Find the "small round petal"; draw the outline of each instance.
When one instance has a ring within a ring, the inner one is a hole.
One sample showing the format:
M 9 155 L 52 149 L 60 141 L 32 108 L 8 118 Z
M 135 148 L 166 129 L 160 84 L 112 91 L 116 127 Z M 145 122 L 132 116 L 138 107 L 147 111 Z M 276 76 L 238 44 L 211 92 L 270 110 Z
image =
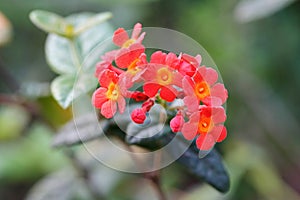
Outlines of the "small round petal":
M 162 86 L 156 83 L 145 83 L 143 87 L 143 89 L 146 95 L 150 97 L 154 97 L 158 92 L 158 91 L 161 87 Z
M 101 73 L 99 80 L 99 82 L 102 87 L 106 87 L 107 88 L 111 82 L 116 83 L 117 83 L 119 78 L 116 72 L 107 69 Z
M 208 67 L 210 68 L 206 68 L 206 71 L 204 77 L 205 81 L 210 85 L 213 85 L 218 79 L 218 74 L 215 69 Z
M 225 111 L 223 107 L 219 106 L 220 107 L 214 107 L 212 111 L 212 119 L 215 125 L 216 124 L 223 123 L 226 119 L 226 115 Z
M 170 122 L 170 127 L 171 129 L 174 133 L 179 132 L 180 132 L 182 127 L 184 123 L 184 119 L 182 115 L 180 114 L 178 115 L 176 115 Z
M 199 150 L 203 150 L 207 151 L 209 150 L 214 146 L 215 142 L 214 137 L 213 139 L 212 135 L 208 134 L 202 134 L 197 138 L 196 143 L 197 147 Z
M 228 96 L 228 92 L 225 88 L 223 84 L 219 83 L 215 84 L 211 89 L 211 95 L 217 97 L 219 97 L 221 99 L 222 103 L 222 104 L 227 100 Z
M 129 41 L 129 37 L 128 34 L 125 29 L 121 28 L 118 28 L 114 33 L 113 37 L 113 41 L 116 45 L 121 47 L 128 39 Z
M 107 99 L 106 95 L 107 89 L 102 87 L 100 88 L 98 88 L 93 94 L 92 99 L 92 103 L 96 108 L 100 109 L 105 101 L 107 101 Z
M 199 105 L 199 101 L 196 96 L 185 96 L 183 100 L 185 105 L 187 106 L 188 111 L 192 113 L 198 110 Z
M 115 115 L 117 108 L 116 102 L 111 100 L 109 100 L 104 103 L 103 104 L 101 108 L 101 113 L 104 117 L 108 119 L 113 117 Z
M 214 96 L 208 96 L 203 99 L 202 100 L 203 104 L 207 105 L 208 106 L 220 106 L 224 103 L 222 103 L 222 99 L 218 97 Z
M 198 128 L 198 124 L 197 123 L 193 123 L 187 122 L 189 123 L 185 123 L 182 128 L 181 131 L 183 135 L 186 138 L 184 139 L 190 140 L 194 139 L 196 137 Z
M 218 142 L 222 142 L 227 136 L 227 131 L 226 127 L 222 125 L 217 125 L 219 126 L 215 126 L 211 131 L 209 134 L 211 134 L 215 141 Z
M 146 114 L 144 110 L 140 108 L 136 108 L 138 109 L 133 110 L 131 114 L 131 118 L 135 123 L 140 124 L 144 123 L 144 122 L 146 118 Z
M 161 89 L 160 93 L 160 97 L 166 101 L 170 102 L 174 101 L 175 97 L 176 99 L 177 94 L 177 90 L 175 89 L 171 86 L 167 87 L 169 86 L 163 86 Z
M 150 63 L 161 64 L 166 64 L 165 62 L 167 54 L 162 52 L 163 51 L 157 51 L 153 53 L 150 60 Z

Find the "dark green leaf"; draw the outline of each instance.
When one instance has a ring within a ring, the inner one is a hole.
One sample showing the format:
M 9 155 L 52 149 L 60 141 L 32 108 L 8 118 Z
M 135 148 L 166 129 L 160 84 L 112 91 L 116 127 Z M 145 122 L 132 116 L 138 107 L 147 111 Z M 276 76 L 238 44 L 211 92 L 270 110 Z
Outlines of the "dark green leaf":
M 95 113 L 88 113 L 86 114 L 81 116 L 77 118 L 73 119 L 63 127 L 62 127 L 54 138 L 52 144 L 53 146 L 58 147 L 65 146 L 69 146 L 73 145 L 92 140 L 99 137 L 103 136 L 104 133 L 107 129 L 109 125 L 109 121 L 108 120 L 104 120 L 99 122 Z
M 215 188 L 221 192 L 225 193 L 229 190 L 230 182 L 228 174 L 222 162 L 222 158 L 221 157 L 216 150 L 212 150 L 208 155 L 203 158 L 199 159 L 198 155 L 198 151 L 195 146 L 195 144 L 192 144 L 189 148 L 177 161 L 178 162 L 187 167 L 187 170 L 197 177 L 211 185 Z

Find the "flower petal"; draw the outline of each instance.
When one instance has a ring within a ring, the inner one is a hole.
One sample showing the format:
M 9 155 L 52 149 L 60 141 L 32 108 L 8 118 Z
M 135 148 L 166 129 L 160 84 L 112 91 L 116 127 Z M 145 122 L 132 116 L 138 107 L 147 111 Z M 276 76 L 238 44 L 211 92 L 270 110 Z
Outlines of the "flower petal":
M 193 113 L 194 112 L 198 110 L 199 105 L 199 101 L 196 96 L 185 96 L 183 100 L 185 105 L 187 106 L 189 112 Z
M 153 53 L 150 60 L 150 63 L 161 64 L 167 64 L 165 63 L 166 57 L 167 55 L 161 51 L 157 51 Z
M 219 106 L 220 107 L 214 107 L 212 110 L 212 119 L 215 125 L 216 124 L 221 123 L 225 121 L 226 119 L 226 115 L 225 111 L 223 107 Z
M 218 97 L 212 96 L 208 96 L 203 99 L 202 100 L 203 103 L 208 106 L 220 106 L 224 103 L 222 103 L 222 99 L 221 99 Z
M 116 102 L 111 100 L 109 100 L 104 103 L 103 104 L 101 108 L 101 114 L 106 118 L 112 118 L 116 112 L 117 108 Z
M 209 67 L 207 68 L 206 69 L 206 73 L 205 71 L 204 79 L 209 85 L 213 85 L 218 79 L 218 74 L 215 69 Z
M 169 86 L 163 86 L 161 89 L 160 93 L 160 97 L 165 100 L 169 102 L 171 102 L 176 98 L 177 94 L 178 93 L 176 89 L 175 89 L 171 86 L 167 87 Z
M 129 37 L 128 34 L 124 28 L 118 28 L 114 33 L 113 37 L 113 41 L 116 45 L 121 47 L 128 39 L 129 41 Z
M 209 134 L 211 134 L 214 139 L 216 142 L 220 142 L 224 140 L 227 136 L 227 130 L 225 126 L 221 125 L 217 126 L 215 126 L 211 131 Z
M 107 101 L 107 99 L 106 95 L 107 89 L 102 87 L 98 88 L 93 94 L 92 99 L 92 103 L 96 108 L 100 109 L 105 101 Z
M 194 83 L 190 77 L 189 76 L 185 76 L 182 81 L 182 87 L 184 91 L 185 94 L 188 95 L 194 96 Z
M 139 36 L 142 30 L 142 26 L 141 23 L 136 23 L 133 29 L 132 33 L 131 38 L 136 40 Z
M 119 112 L 122 114 L 125 110 L 126 106 L 126 102 L 124 98 L 123 97 L 119 97 L 118 100 L 118 104 Z
M 143 87 L 143 89 L 146 95 L 150 97 L 154 97 L 158 92 L 158 91 L 161 87 L 162 86 L 156 83 L 145 83 Z
M 102 87 L 106 87 L 107 88 L 111 82 L 116 83 L 117 83 L 119 78 L 117 74 L 114 71 L 106 69 L 106 70 L 103 71 L 100 76 L 99 81 L 99 82 Z
M 183 135 L 186 138 L 184 139 L 190 140 L 194 139 L 196 137 L 197 133 L 198 127 L 197 123 L 193 123 L 187 122 L 189 123 L 185 123 L 182 127 L 181 131 Z
M 226 101 L 228 97 L 228 93 L 223 84 L 219 83 L 215 84 L 211 89 L 211 95 L 217 97 L 221 99 L 222 103 L 222 104 Z
M 196 144 L 199 150 L 205 150 L 205 151 L 209 150 L 214 146 L 215 142 L 214 137 L 213 139 L 212 135 L 208 134 L 202 134 L 197 138 L 196 143 Z

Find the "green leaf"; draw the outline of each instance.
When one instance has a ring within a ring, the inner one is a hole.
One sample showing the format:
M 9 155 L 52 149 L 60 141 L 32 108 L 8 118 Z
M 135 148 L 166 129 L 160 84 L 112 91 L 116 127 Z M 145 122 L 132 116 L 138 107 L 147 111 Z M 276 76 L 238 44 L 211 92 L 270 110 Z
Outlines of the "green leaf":
M 99 122 L 95 113 L 94 112 L 92 113 L 88 113 L 80 116 L 80 117 L 73 119 L 60 129 L 53 139 L 52 145 L 56 147 L 67 146 L 75 145 L 80 143 L 89 141 L 99 137 L 103 136 L 109 125 L 109 121 L 107 120 L 103 120 Z
M 74 34 L 77 35 L 78 35 L 83 32 L 90 28 L 102 23 L 106 21 L 112 17 L 112 14 L 109 12 L 102 12 L 104 13 L 97 14 L 92 17 L 89 18 L 85 23 L 81 24 L 74 30 Z
M 98 44 L 102 42 L 109 37 L 110 37 L 113 32 L 111 25 L 107 23 L 98 24 L 94 22 L 93 26 L 81 33 L 78 37 L 71 39 L 66 38 L 55 34 L 50 34 L 47 39 L 45 49 L 46 59 L 52 70 L 59 74 L 68 74 L 72 73 L 74 74 L 84 65 L 83 70 L 88 71 L 93 71 L 96 63 L 100 60 L 100 54 L 91 54 L 93 50 Z M 66 18 L 66 21 L 74 26 L 75 30 L 78 28 L 83 27 L 86 22 L 93 21 L 95 15 L 90 13 L 83 13 L 79 14 L 72 15 Z M 87 63 L 83 63 L 86 59 Z
M 64 36 L 69 36 L 70 34 L 70 29 L 72 29 L 72 25 L 67 23 L 64 19 L 64 18 L 54 13 L 46 11 L 40 10 L 34 10 L 36 11 L 32 11 L 29 16 L 31 21 L 39 28 L 44 31 L 49 33 L 53 33 Z
M 178 162 L 185 166 L 189 172 L 190 172 L 199 179 L 204 181 L 211 185 L 219 191 L 224 193 L 228 191 L 230 186 L 230 182 L 228 174 L 222 162 L 222 158 L 221 157 L 216 150 L 212 150 L 206 157 L 199 159 L 198 155 L 198 151 L 194 143 L 189 147 L 189 149 L 176 161 Z
M 93 77 L 93 74 L 86 73 L 84 74 L 79 74 L 81 75 L 77 76 L 74 74 L 61 75 L 54 80 L 51 85 L 51 91 L 54 97 L 57 101 L 61 107 L 66 108 L 71 104 L 73 100 L 81 95 L 86 93 L 97 86 L 97 79 Z

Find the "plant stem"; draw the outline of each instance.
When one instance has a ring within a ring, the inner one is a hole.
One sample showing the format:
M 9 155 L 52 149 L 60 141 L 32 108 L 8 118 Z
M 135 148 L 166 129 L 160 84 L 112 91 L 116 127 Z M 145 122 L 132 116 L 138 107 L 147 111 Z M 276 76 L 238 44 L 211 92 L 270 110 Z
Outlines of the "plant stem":
M 146 178 L 151 181 L 150 182 L 153 188 L 156 192 L 157 194 L 159 199 L 162 200 L 167 200 L 166 196 L 163 190 L 162 189 L 160 182 L 160 171 L 155 171 L 153 172 L 147 173 L 145 174 L 145 178 Z

